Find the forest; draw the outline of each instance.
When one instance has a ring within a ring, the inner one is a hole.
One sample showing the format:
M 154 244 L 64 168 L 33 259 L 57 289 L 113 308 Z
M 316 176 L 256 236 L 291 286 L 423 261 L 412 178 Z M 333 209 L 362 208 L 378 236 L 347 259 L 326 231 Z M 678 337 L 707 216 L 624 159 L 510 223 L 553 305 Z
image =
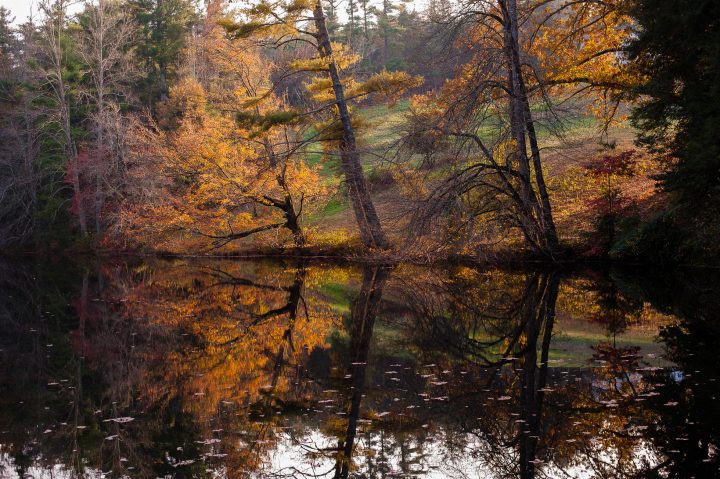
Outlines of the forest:
M 0 479 L 166 479 L 720 479 L 720 315 L 720 0 L 0 0 Z
M 2 252 L 73 252 L 220 255 L 338 256 L 392 262 L 462 260 L 625 261 L 662 265 L 718 263 L 720 252 L 720 4 L 712 0 L 389 0 L 264 0 L 237 2 L 218 0 L 38 0 L 30 18 L 16 18 L 10 9 L 0 6 L 0 247 Z

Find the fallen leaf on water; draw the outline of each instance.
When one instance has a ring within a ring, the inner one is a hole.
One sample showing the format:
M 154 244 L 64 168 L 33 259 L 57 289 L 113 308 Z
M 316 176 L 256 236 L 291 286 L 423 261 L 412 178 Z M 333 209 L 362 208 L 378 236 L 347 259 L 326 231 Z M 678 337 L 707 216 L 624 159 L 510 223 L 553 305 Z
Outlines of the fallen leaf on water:
M 104 420 L 103 422 L 104 422 L 127 423 L 132 421 L 136 418 L 130 417 L 119 417 L 117 418 L 113 418 Z

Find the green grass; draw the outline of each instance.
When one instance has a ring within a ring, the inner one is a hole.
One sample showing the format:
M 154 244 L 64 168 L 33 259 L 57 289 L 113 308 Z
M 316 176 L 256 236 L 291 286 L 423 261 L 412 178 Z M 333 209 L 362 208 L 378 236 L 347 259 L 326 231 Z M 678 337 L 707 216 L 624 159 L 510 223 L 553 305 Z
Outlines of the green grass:
M 391 107 L 384 105 L 379 105 L 366 107 L 358 110 L 359 117 L 367 124 L 361 131 L 359 136 L 362 146 L 373 152 L 377 153 L 389 145 L 398 138 L 397 128 L 402 125 L 405 120 L 405 116 L 409 109 L 409 100 L 403 100 Z M 365 165 L 376 162 L 372 155 L 368 155 L 364 160 Z
M 357 130 L 359 148 L 361 152 L 362 166 L 366 176 L 371 180 L 373 175 L 377 175 L 382 156 L 385 152 L 399 136 L 402 125 L 410 108 L 409 100 L 405 99 L 391 107 L 384 105 L 356 106 L 354 112 L 362 121 L 363 126 Z M 324 184 L 332 191 L 342 184 L 343 177 L 338 156 L 325 156 L 321 151 L 323 146 L 316 143 L 308 146 L 305 152 L 305 161 L 310 166 L 319 166 L 319 174 Z M 310 223 L 322 223 L 327 217 L 341 217 L 348 209 L 347 200 L 341 195 L 335 195 L 320 209 L 308 216 Z M 563 121 L 562 131 L 564 135 L 570 137 L 589 134 L 590 130 L 597 125 L 597 120 L 589 114 L 578 114 Z M 497 127 L 490 119 L 475 132 L 489 146 L 497 137 Z M 550 129 L 540 121 L 537 127 L 541 147 L 550 147 L 557 141 Z M 440 163 L 431 171 L 427 172 L 429 181 L 445 176 L 456 166 Z M 421 161 L 419 157 L 410 159 L 408 165 L 417 165 Z M 311 138 L 315 131 L 307 131 L 306 138 Z M 537 111 L 542 111 L 538 108 L 533 109 Z
M 591 360 L 593 353 L 592 346 L 597 346 L 600 342 L 613 341 L 606 334 L 599 332 L 564 331 L 553 336 L 551 344 L 549 359 L 555 361 L 562 361 L 557 364 L 566 367 L 585 367 L 594 365 Z M 658 357 L 662 355 L 662 346 L 657 342 L 654 335 L 638 334 L 623 334 L 614 339 L 617 346 L 637 346 L 641 348 L 639 352 L 643 357 L 642 361 L 647 362 L 654 366 L 665 366 L 669 364 Z M 650 358 L 645 355 L 649 353 L 654 354 L 657 358 Z
M 341 212 L 346 210 L 349 206 L 344 199 L 333 198 L 326 204 L 322 211 L 324 215 L 330 216 Z
M 331 308 L 333 310 L 339 314 L 350 313 L 350 305 L 352 297 L 352 293 L 350 289 L 341 284 L 335 283 L 325 283 L 320 288 L 321 293 L 327 298 L 327 303 Z

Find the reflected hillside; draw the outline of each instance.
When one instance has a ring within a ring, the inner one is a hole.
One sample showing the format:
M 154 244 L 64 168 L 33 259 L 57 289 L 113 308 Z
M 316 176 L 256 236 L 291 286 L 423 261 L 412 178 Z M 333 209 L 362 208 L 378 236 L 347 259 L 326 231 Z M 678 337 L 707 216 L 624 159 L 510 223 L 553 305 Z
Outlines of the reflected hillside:
M 392 268 L 218 260 L 214 261 L 163 261 L 74 264 L 2 265 L 0 302 L 2 381 L 0 424 L 1 477 L 324 477 L 329 478 L 434 477 L 520 478 L 717 477 L 720 413 L 715 399 L 720 395 L 714 359 L 720 328 L 709 314 L 720 306 L 712 279 L 695 276 L 652 280 L 623 272 L 499 271 L 453 267 L 441 270 L 403 265 Z

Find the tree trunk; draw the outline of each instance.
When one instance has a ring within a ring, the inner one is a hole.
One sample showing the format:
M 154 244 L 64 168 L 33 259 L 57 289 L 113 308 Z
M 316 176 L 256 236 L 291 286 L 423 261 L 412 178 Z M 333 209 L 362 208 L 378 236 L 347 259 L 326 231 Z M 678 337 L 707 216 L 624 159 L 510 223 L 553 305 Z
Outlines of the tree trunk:
M 515 0 L 502 0 L 501 4 L 504 12 L 505 46 L 508 63 L 508 84 L 511 93 L 510 104 L 510 114 L 511 132 L 516 148 L 516 158 L 520 180 L 521 208 L 521 220 L 523 232 L 531 247 L 539 254 L 552 257 L 558 251 L 558 241 L 547 190 L 544 179 L 538 143 L 522 73 L 520 54 L 517 4 Z M 529 139 L 532 156 L 532 172 L 527 150 L 526 134 Z M 533 172 L 540 198 L 533 185 L 531 173 Z
M 348 419 L 346 431 L 343 439 L 339 441 L 334 478 L 339 479 L 348 478 L 351 467 L 352 457 L 360 414 L 361 404 L 365 389 L 367 365 L 375 320 L 378 313 L 385 283 L 389 274 L 388 270 L 376 267 L 366 267 L 363 272 L 363 282 L 358 296 L 353 303 L 351 312 L 350 351 L 350 363 L 347 368 L 347 373 L 351 376 L 348 400 L 345 405 Z
M 320 54 L 329 59 L 329 74 L 335 96 L 337 109 L 343 129 L 343 137 L 341 143 L 341 165 L 344 173 L 349 196 L 360 232 L 362 242 L 366 247 L 375 248 L 387 248 L 387 242 L 370 196 L 357 149 L 355 136 L 350 114 L 337 66 L 332 57 L 332 48 L 326 26 L 321 0 L 317 0 L 314 13 L 314 19 L 317 30 Z
M 532 156 L 536 182 L 541 203 L 543 229 L 548 242 L 549 249 L 556 252 L 559 248 L 559 245 L 556 228 L 554 222 L 548 191 L 545 183 L 537 137 L 531 113 L 524 83 L 522 81 L 523 100 L 526 112 L 526 121 Z
M 68 88 L 65 83 L 64 76 L 65 61 L 63 52 L 62 37 L 62 30 L 64 26 L 67 5 L 64 1 L 52 5 L 48 3 L 41 3 L 40 7 L 48 17 L 46 26 L 48 47 L 52 70 L 49 76 L 59 108 L 58 113 L 60 124 L 63 131 L 65 144 L 63 145 L 66 161 L 72 164 L 71 181 L 74 195 L 77 200 L 77 211 L 79 224 L 82 236 L 87 236 L 87 224 L 84 205 L 82 201 L 79 168 L 77 164 L 78 154 L 78 149 L 73 136 L 70 115 L 70 106 L 67 94 Z
M 61 112 L 66 143 L 65 148 L 67 160 L 73 163 L 71 179 L 73 188 L 73 193 L 77 201 L 77 213 L 81 234 L 84 238 L 88 234 L 85 207 L 83 203 L 79 169 L 80 167 L 77 162 L 78 156 L 78 152 L 72 134 L 69 115 L 69 107 L 65 93 L 65 85 L 61 81 L 58 89 L 62 92 L 60 96 L 61 106 Z
M 98 103 L 99 112 L 96 138 L 97 142 L 95 154 L 95 196 L 94 200 L 95 230 L 96 239 L 99 239 L 102 231 L 102 221 L 101 217 L 103 204 L 103 196 L 102 187 L 105 155 L 104 134 L 104 119 L 103 115 L 104 111 L 103 95 L 99 94 Z
M 278 185 L 283 191 L 284 197 L 282 202 L 271 198 L 272 205 L 281 209 L 285 219 L 284 227 L 293 234 L 295 246 L 300 248 L 305 245 L 305 236 L 300 225 L 299 219 L 302 212 L 304 197 L 301 197 L 299 209 L 297 212 L 293 201 L 291 191 L 286 179 L 286 164 L 283 164 L 278 172 L 279 165 L 277 157 L 271 144 L 266 138 L 263 142 L 264 148 L 269 160 L 270 165 L 276 172 L 276 180 Z M 255 108 L 256 114 L 260 115 L 259 108 Z M 283 160 L 287 162 L 288 158 Z
M 286 221 L 285 226 L 293 235 L 295 247 L 302 248 L 305 244 L 305 236 L 299 223 L 299 217 L 300 213 L 296 212 L 290 196 L 286 193 L 285 200 L 285 205 L 284 214 Z
M 559 285 L 559 275 L 555 272 L 535 274 L 528 284 L 527 302 L 523 306 L 524 336 L 527 341 L 521 358 L 522 364 L 520 382 L 521 386 L 520 397 L 521 417 L 524 426 L 518 434 L 518 440 L 520 460 L 520 479 L 531 479 L 535 477 L 535 462 L 542 416 L 542 409 L 547 376 L 547 363 L 555 316 L 555 307 Z M 541 330 L 545 330 L 542 336 L 540 366 L 537 366 L 537 353 Z
M 389 9 L 388 0 L 384 0 L 383 3 L 383 68 L 386 69 L 389 61 L 389 23 L 390 13 Z

